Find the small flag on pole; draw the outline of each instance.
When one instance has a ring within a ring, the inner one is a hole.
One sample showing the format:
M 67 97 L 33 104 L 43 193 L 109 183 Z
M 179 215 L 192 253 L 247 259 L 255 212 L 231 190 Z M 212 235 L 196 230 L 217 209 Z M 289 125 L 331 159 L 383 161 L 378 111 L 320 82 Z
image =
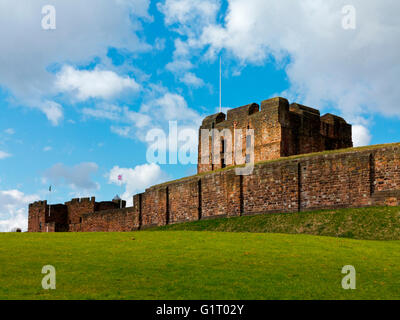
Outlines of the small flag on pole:
M 51 204 L 50 206 L 51 200 L 51 195 L 52 187 L 50 184 L 49 189 L 49 218 L 51 215 Z M 48 233 L 48 228 L 47 231 Z

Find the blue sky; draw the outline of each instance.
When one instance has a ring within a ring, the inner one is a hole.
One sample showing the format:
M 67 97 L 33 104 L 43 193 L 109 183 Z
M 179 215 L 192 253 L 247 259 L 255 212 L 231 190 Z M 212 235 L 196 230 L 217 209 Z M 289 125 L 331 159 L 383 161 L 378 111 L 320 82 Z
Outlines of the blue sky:
M 278 96 L 345 117 L 354 127 L 354 141 L 357 146 L 400 141 L 398 91 L 400 24 L 396 15 L 400 5 L 393 1 L 344 1 L 323 0 L 295 2 L 287 0 L 274 1 L 256 0 L 165 0 L 161 1 L 135 0 L 98 0 L 94 1 L 52 0 L 2 0 L 0 11 L 0 232 L 17 226 L 26 228 L 28 203 L 40 199 L 50 199 L 52 203 L 64 202 L 73 197 L 96 196 L 98 200 L 109 200 L 118 193 L 130 202 L 133 195 L 156 183 L 196 173 L 196 164 L 150 164 L 145 156 L 149 146 L 145 135 L 158 127 L 168 133 L 168 121 L 176 121 L 180 130 L 189 128 L 196 131 L 202 118 L 217 111 L 219 102 L 219 57 L 223 62 L 223 108 L 232 108 Z M 56 29 L 44 30 L 42 24 L 42 7 L 51 4 L 56 10 Z M 343 27 L 348 18 L 354 19 L 354 28 Z M 196 147 L 196 137 L 192 137 L 191 146 Z M 49 195 L 48 186 L 53 185 L 53 192 Z M 350 11 L 342 9 L 350 4 Z M 124 180 L 117 181 L 120 173 Z

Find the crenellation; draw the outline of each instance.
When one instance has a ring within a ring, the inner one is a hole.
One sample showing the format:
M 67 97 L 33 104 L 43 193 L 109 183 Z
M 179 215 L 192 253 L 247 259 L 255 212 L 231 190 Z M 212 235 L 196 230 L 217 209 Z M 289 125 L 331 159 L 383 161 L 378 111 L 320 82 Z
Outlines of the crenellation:
M 253 103 L 248 105 L 233 109 L 228 110 L 227 115 L 227 120 L 230 121 L 236 121 L 234 120 L 240 121 L 254 114 L 255 113 L 259 112 L 260 108 L 260 107 L 257 103 Z
M 321 117 L 319 110 L 296 103 L 289 104 L 288 99 L 278 97 L 261 101 L 261 107 L 255 103 L 229 110 L 226 117 L 222 112 L 205 118 L 200 128 L 209 130 L 216 129 L 222 132 L 227 129 L 234 135 L 237 130 L 242 130 L 242 157 L 246 156 L 246 129 L 254 129 L 254 162 L 277 159 L 281 157 L 352 147 L 351 126 L 342 118 L 329 114 Z M 237 161 L 227 164 L 224 160 L 225 151 L 221 154 L 220 163 L 215 163 L 211 155 L 207 158 L 201 159 L 202 143 L 199 135 L 198 173 L 213 171 L 231 165 L 237 165 Z M 212 146 L 220 141 L 214 142 L 210 136 L 209 141 L 209 154 L 213 153 Z M 234 150 L 235 142 L 233 138 L 228 150 Z

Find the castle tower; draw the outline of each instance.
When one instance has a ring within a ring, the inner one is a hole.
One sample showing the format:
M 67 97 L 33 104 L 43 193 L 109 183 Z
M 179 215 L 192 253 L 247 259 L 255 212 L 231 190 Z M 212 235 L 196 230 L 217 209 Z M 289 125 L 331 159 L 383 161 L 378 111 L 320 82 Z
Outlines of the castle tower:
M 219 113 L 206 117 L 203 121 L 199 131 L 198 173 L 212 171 L 233 165 L 242 164 L 249 161 L 248 155 L 249 145 L 254 144 L 254 161 L 257 162 L 295 155 L 352 147 L 352 133 L 351 126 L 343 119 L 337 116 L 328 114 L 321 117 L 318 110 L 295 103 L 291 104 L 284 98 L 277 97 L 261 102 L 261 107 L 255 103 L 229 110 L 227 114 Z M 241 162 L 234 156 L 235 147 L 240 148 Z M 253 139 L 250 135 L 249 129 L 254 131 Z M 236 132 L 241 132 L 240 137 Z
M 48 205 L 46 201 L 39 201 L 29 205 L 28 226 L 28 232 L 59 232 L 68 231 L 68 227 L 67 218 L 68 214 L 66 206 L 61 204 L 53 205 Z

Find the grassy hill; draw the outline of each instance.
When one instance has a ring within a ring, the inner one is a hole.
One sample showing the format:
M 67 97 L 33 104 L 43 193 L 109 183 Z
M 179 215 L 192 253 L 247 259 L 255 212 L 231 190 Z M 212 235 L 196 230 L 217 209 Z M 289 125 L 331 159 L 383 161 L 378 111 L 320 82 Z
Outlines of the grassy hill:
M 153 230 L 163 230 L 176 231 L 180 230 L 193 231 L 211 231 L 236 232 L 302 234 L 306 234 L 369 240 L 400 240 L 400 207 L 371 207 L 369 208 L 328 210 L 285 214 L 270 214 L 229 218 L 206 220 L 166 226 Z
M 146 232 L 116 233 L 0 234 L 0 299 L 400 299 L 400 241 L 370 241 L 302 235 L 182 231 L 172 232 Z M 44 265 L 53 265 L 57 272 L 57 290 L 44 291 L 41 286 L 42 277 L 41 270 Z M 349 291 L 341 289 L 342 276 L 341 271 L 344 265 L 353 265 L 357 272 L 357 289 Z

